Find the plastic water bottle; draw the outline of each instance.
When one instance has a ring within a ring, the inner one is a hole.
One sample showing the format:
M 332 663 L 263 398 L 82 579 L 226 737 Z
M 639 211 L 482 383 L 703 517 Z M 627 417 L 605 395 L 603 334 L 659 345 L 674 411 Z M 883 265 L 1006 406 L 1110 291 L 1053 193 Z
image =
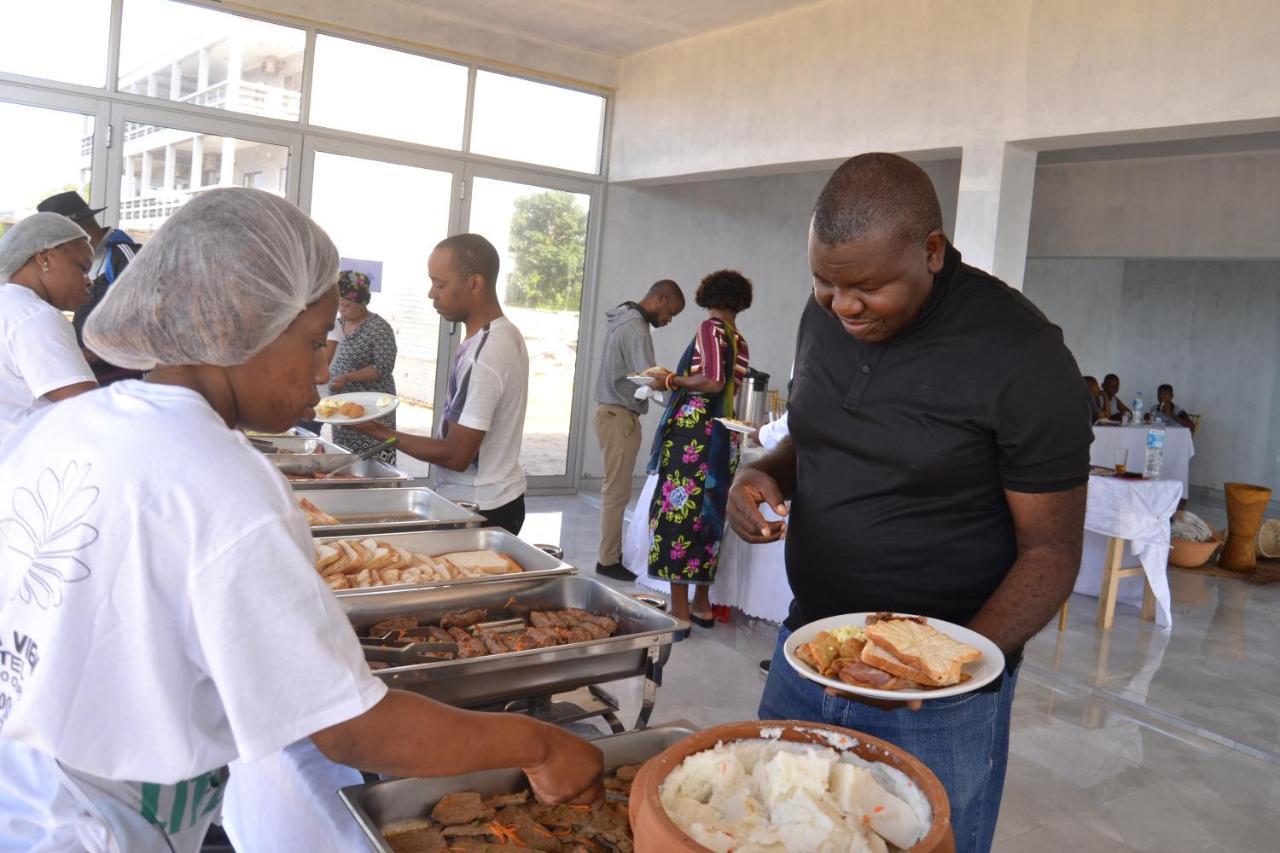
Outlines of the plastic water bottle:
M 1166 436 L 1166 430 L 1162 428 L 1157 428 L 1148 430 L 1146 446 L 1144 472 L 1145 476 L 1152 479 L 1159 479 L 1162 465 Z
M 1139 390 L 1134 399 L 1132 405 L 1132 423 L 1137 424 L 1142 423 L 1143 413 L 1143 396 Z

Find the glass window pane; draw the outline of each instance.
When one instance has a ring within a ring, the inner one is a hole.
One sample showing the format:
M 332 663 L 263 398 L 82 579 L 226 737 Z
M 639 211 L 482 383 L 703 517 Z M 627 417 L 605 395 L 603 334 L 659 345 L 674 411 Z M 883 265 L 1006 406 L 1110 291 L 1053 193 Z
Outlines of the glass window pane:
M 0 184 L 0 233 L 13 223 L 35 213 L 37 204 L 48 196 L 68 190 L 77 190 L 88 200 L 90 189 L 90 175 L 94 122 L 94 116 L 8 103 L 0 103 L 0 126 L 8 130 L 0 136 L 0 162 L 6 163 L 5 178 Z
M 119 225 L 142 243 L 173 213 L 197 193 L 215 187 L 254 187 L 284 196 L 288 174 L 289 147 L 127 121 L 124 128 Z
M 471 150 L 479 154 L 590 173 L 598 172 L 605 99 L 601 96 L 480 70 L 477 76 L 471 140 Z
M 0 70 L 41 78 L 98 87 L 105 84 L 111 0 L 41 0 L 36 2 L 6 4 L 4 22 L 0 29 Z
M 394 372 L 397 394 L 402 401 L 396 412 L 397 429 L 429 436 L 432 432 L 440 321 L 428 296 L 427 259 L 436 241 L 448 233 L 453 175 L 446 172 L 320 152 L 315 155 L 311 215 L 326 230 L 349 265 L 363 270 L 376 269 L 381 273 L 369 309 L 386 319 L 396 333 L 397 357 Z M 430 466 L 400 452 L 397 464 L 414 475 L 427 475 Z
M 567 473 L 570 430 L 590 196 L 478 177 L 473 183 L 469 228 L 491 240 L 500 255 L 498 293 L 505 312 L 524 335 L 530 358 L 529 400 L 521 456 L 522 465 L 529 476 L 561 476 Z
M 163 0 L 125 0 L 122 30 L 119 89 L 125 92 L 278 119 L 295 120 L 299 119 L 306 34 L 301 30 Z
M 464 66 L 324 35 L 317 35 L 309 120 L 311 124 L 457 150 L 462 144 L 468 72 Z

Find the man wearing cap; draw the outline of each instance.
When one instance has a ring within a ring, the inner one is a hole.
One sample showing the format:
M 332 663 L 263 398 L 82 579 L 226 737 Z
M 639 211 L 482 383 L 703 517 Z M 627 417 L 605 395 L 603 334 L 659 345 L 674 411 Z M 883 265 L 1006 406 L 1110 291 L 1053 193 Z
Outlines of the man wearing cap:
M 96 216 L 107 208 L 91 208 L 77 191 L 66 191 L 46 198 L 37 205 L 37 211 L 58 213 L 72 220 L 87 233 L 94 250 L 93 263 L 89 273 L 92 283 L 92 289 L 88 302 L 75 312 L 73 323 L 78 340 L 83 350 L 83 326 L 89 315 L 102 299 L 111 285 L 119 276 L 142 246 L 122 230 L 105 227 L 99 224 Z M 104 386 L 123 379 L 140 378 L 142 373 L 110 365 L 85 348 L 84 353 L 100 385 Z

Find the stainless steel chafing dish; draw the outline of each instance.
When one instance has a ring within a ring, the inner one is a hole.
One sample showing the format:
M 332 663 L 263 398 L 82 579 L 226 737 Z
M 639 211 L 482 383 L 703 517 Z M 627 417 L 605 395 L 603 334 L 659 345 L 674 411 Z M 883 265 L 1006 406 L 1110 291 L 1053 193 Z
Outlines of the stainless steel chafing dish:
M 418 819 L 428 816 L 438 801 L 450 793 L 473 791 L 485 796 L 517 792 L 528 786 L 521 770 L 511 769 L 479 772 L 457 776 L 431 779 L 416 778 L 393 780 L 346 787 L 339 791 L 339 796 L 364 832 L 372 850 L 382 853 L 394 853 L 381 834 L 381 828 L 402 821 Z M 692 733 L 691 729 L 673 726 L 605 736 L 592 742 L 602 750 L 606 772 L 624 765 L 643 763 Z
M 369 459 L 360 462 L 341 473 L 352 476 L 333 479 L 313 480 L 290 480 L 290 485 L 297 491 L 310 491 L 318 489 L 345 489 L 379 487 L 396 487 L 409 479 L 407 473 L 386 463 L 373 459 Z M 275 458 L 269 455 L 268 459 Z
M 374 671 L 391 686 L 409 689 L 450 704 L 463 707 L 510 706 L 513 700 L 549 695 L 626 678 L 644 676 L 647 684 L 638 727 L 646 725 L 661 678 L 661 669 L 670 654 L 672 644 L 688 636 L 690 625 L 591 578 L 574 575 L 543 577 L 515 574 L 472 583 L 460 583 L 428 589 L 373 590 L 356 595 L 339 594 L 339 601 L 357 633 L 363 633 L 374 623 L 395 616 L 416 616 L 424 623 L 432 623 L 449 613 L 484 607 L 491 621 L 523 615 L 532 610 L 578 608 L 618 621 L 616 634 L 604 639 L 482 657 L 409 664 Z M 462 535 L 474 531 L 452 531 Z
M 401 488 L 321 489 L 309 490 L 305 497 L 321 510 L 337 518 L 342 524 L 312 526 L 313 534 L 317 536 L 348 535 L 366 532 L 371 535 L 394 532 L 477 527 L 484 523 L 484 517 L 447 500 L 431 489 L 419 486 Z
M 449 553 L 490 549 L 512 558 L 522 566 L 524 572 L 507 575 L 462 578 L 411 585 L 340 590 L 335 592 L 350 614 L 358 605 L 347 606 L 352 600 L 389 593 L 472 585 L 505 578 L 541 577 L 570 574 L 575 569 L 555 555 L 523 541 L 503 528 L 468 528 L 464 529 L 383 533 L 377 530 L 353 536 L 317 536 L 316 543 L 332 542 L 339 539 L 374 538 L 415 553 L 437 556 Z M 370 624 L 385 616 L 369 620 Z

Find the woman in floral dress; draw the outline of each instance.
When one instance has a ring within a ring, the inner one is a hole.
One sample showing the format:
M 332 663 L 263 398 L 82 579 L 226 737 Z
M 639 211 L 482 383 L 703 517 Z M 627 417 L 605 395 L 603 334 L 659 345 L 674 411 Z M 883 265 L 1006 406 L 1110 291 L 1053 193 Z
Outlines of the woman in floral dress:
M 671 582 L 673 615 L 707 628 L 714 626 L 708 591 L 715 578 L 729 486 L 738 463 L 740 436 L 726 429 L 715 417 L 735 417 L 734 400 L 738 385 L 745 377 L 749 360 L 747 343 L 736 327 L 736 316 L 752 304 L 752 283 L 737 271 L 720 270 L 702 279 L 694 302 L 708 311 L 674 373 L 664 372 L 657 377 L 657 386 L 673 392 L 656 433 L 648 469 L 659 476 L 649 514 L 651 545 L 648 566 L 649 577 Z M 692 584 L 695 591 L 691 608 L 687 589 Z
M 396 387 L 393 372 L 397 356 L 397 345 L 393 329 L 384 318 L 368 310 L 371 299 L 370 280 L 364 273 L 345 270 L 339 273 L 339 321 L 343 334 L 331 366 L 330 392 L 334 394 L 349 392 L 373 392 L 396 395 Z M 334 442 L 356 454 L 379 444 L 380 440 L 355 430 L 335 427 L 333 431 Z M 392 465 L 396 460 L 396 452 L 393 448 L 379 453 L 377 458 Z M 391 429 L 397 426 L 393 411 L 377 421 Z

